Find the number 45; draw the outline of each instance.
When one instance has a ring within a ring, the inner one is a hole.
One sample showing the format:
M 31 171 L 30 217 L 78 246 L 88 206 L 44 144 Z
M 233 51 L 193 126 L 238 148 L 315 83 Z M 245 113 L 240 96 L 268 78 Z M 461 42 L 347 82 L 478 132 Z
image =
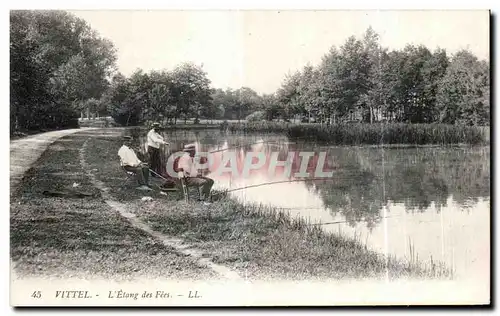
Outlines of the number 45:
M 34 291 L 32 295 L 31 296 L 31 297 L 36 298 L 41 298 L 41 291 Z

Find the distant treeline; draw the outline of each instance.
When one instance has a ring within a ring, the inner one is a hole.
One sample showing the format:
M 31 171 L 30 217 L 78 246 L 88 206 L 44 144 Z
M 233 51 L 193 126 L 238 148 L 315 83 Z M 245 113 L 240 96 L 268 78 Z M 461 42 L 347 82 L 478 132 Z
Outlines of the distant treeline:
M 307 66 L 300 72 L 287 76 L 275 97 L 287 117 L 298 114 L 308 120 L 337 122 L 342 121 L 354 121 L 371 122 L 383 120 L 394 122 L 423 123 L 438 122 L 452 124 L 482 125 L 490 122 L 490 71 L 488 62 L 480 60 L 468 51 L 460 51 L 450 57 L 443 48 L 432 52 L 424 46 L 407 45 L 403 50 L 389 50 L 380 46 L 379 36 L 369 27 L 361 39 L 351 36 L 339 49 L 332 47 L 317 67 Z
M 350 37 L 341 48 L 332 47 L 316 67 L 308 65 L 300 71 L 286 76 L 281 86 L 275 93 L 260 95 L 248 87 L 236 89 L 214 89 L 207 74 L 200 66 L 190 63 L 181 64 L 171 70 L 159 70 L 146 73 L 139 69 L 127 78 L 117 71 L 116 50 L 111 42 L 102 38 L 83 20 L 63 11 L 10 11 L 10 64 L 11 98 L 10 102 L 11 134 L 16 131 L 60 128 L 78 125 L 77 118 L 85 113 L 111 115 L 118 124 L 126 126 L 142 124 L 147 121 L 156 120 L 175 123 L 179 120 L 194 119 L 196 123 L 201 118 L 235 120 L 246 119 L 250 121 L 300 119 L 306 122 L 321 122 L 336 123 L 348 121 L 376 122 L 381 120 L 395 122 L 420 123 L 440 122 L 449 124 L 488 125 L 490 117 L 490 90 L 489 63 L 478 59 L 468 51 L 460 51 L 450 57 L 442 48 L 432 52 L 424 46 L 408 46 L 402 50 L 389 50 L 380 46 L 378 36 L 370 27 L 361 39 Z

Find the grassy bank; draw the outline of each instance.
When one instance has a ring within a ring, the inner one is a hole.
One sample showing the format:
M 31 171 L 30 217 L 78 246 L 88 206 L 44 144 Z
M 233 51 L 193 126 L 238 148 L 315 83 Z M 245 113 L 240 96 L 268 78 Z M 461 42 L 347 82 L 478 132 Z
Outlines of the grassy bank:
M 192 246 L 202 250 L 206 257 L 212 258 L 214 262 L 228 266 L 238 271 L 241 276 L 253 279 L 292 279 L 386 277 L 386 261 L 382 255 L 368 250 L 362 243 L 339 236 L 327 234 L 317 227 L 309 225 L 303 221 L 293 219 L 275 209 L 256 206 L 245 206 L 230 198 L 224 198 L 207 207 L 195 202 L 184 203 L 178 193 L 169 193 L 166 197 L 157 191 L 146 193 L 135 190 L 133 184 L 123 186 L 124 175 L 118 165 L 116 154 L 121 144 L 119 137 L 105 139 L 98 137 L 89 140 L 85 155 L 97 178 L 110 188 L 109 192 L 115 199 L 127 204 L 135 215 L 156 230 L 168 235 L 182 238 Z M 403 261 L 390 258 L 387 267 L 390 277 L 417 277 L 446 276 L 449 271 L 436 264 L 424 264 L 415 260 Z M 145 202 L 140 199 L 146 195 L 153 197 L 153 201 Z
M 80 149 L 88 137 L 85 131 L 63 138 L 51 145 L 32 168 L 28 171 L 16 191 L 12 192 L 10 212 L 10 242 L 11 256 L 17 276 L 70 277 L 128 279 L 144 276 L 157 277 L 173 277 L 182 279 L 209 278 L 215 275 L 209 270 L 198 266 L 190 259 L 176 252 L 173 248 L 167 247 L 142 231 L 134 228 L 105 203 L 99 192 L 90 182 L 79 161 Z M 58 197 L 44 194 L 44 191 L 62 192 L 66 194 Z M 91 195 L 80 197 L 71 195 L 72 191 Z M 73 189 L 74 182 L 80 185 Z
M 433 144 L 445 145 L 450 144 L 469 144 L 476 145 L 489 143 L 489 128 L 470 126 L 464 126 L 440 124 L 415 124 L 393 123 L 364 124 L 360 123 L 350 124 L 334 124 L 329 126 L 316 124 L 304 123 L 298 124 L 279 122 L 265 122 L 243 123 L 234 123 L 228 124 L 228 130 L 232 132 L 240 131 L 245 132 L 282 133 L 293 139 L 301 139 L 315 141 L 326 142 L 335 145 L 385 144 L 414 144 L 418 145 Z

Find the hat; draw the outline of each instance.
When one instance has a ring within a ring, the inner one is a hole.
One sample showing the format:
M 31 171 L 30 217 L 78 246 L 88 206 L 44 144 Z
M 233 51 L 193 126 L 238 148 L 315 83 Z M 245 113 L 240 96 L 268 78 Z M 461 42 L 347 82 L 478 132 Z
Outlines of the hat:
M 123 136 L 123 138 L 121 139 L 126 140 L 130 140 L 134 139 L 130 136 Z
M 154 127 L 159 127 L 160 125 L 160 123 L 156 122 L 155 122 L 151 125 Z
M 196 149 L 196 148 L 195 144 L 187 144 L 186 146 L 185 144 L 183 151 L 186 152 L 195 151 Z

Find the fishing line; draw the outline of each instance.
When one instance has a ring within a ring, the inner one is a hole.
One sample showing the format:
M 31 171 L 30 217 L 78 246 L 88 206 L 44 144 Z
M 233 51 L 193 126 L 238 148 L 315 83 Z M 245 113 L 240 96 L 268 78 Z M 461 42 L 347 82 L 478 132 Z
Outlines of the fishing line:
M 219 194 L 223 193 L 227 193 L 252 188 L 269 185 L 276 184 L 284 183 L 299 182 L 310 181 L 329 180 L 335 180 L 337 179 L 321 178 L 307 178 L 305 179 L 283 180 L 283 181 L 268 182 L 259 184 L 242 187 L 229 190 L 219 193 Z
M 248 146 L 262 144 L 266 144 L 275 146 L 279 146 L 279 140 L 271 140 L 267 141 L 262 141 L 233 146 L 227 148 L 211 151 L 208 153 L 214 153 L 232 149 L 237 148 L 245 147 Z M 292 139 L 294 141 L 287 140 L 282 143 L 285 145 L 294 145 L 298 143 L 295 141 L 303 140 L 307 140 L 311 138 L 309 137 L 297 137 Z
M 322 223 L 318 223 L 306 224 L 310 226 L 316 225 L 320 226 L 321 225 L 330 225 L 334 224 L 349 223 L 353 221 L 344 220 L 346 221 L 339 221 Z M 379 217 L 372 219 L 374 220 L 379 220 L 383 219 L 400 217 L 402 215 L 393 215 L 395 216 L 391 216 Z M 371 221 L 368 219 L 364 219 L 360 220 L 355 220 L 355 222 L 364 222 Z
M 259 144 L 268 144 L 275 143 L 278 141 L 261 141 L 259 142 L 249 143 L 241 145 L 233 146 L 227 148 L 211 151 L 207 153 L 214 153 L 229 150 L 237 148 L 249 146 Z M 166 179 L 157 173 L 150 169 L 149 168 L 150 171 L 159 176 L 163 179 L 168 180 Z M 169 149 L 169 154 L 165 155 L 168 157 L 172 156 Z M 274 145 L 278 145 L 276 144 L 271 144 Z M 181 151 L 180 148 L 179 151 Z

